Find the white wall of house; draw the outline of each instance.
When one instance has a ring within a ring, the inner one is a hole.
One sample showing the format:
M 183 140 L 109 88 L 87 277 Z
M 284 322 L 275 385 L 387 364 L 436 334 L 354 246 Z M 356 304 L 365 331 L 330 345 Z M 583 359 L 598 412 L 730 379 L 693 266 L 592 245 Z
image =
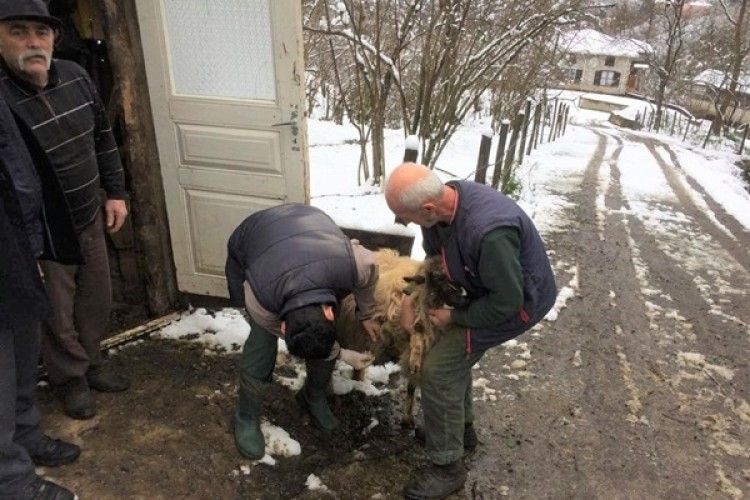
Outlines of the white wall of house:
M 561 79 L 559 83 L 559 88 L 591 92 L 597 92 L 615 95 L 621 95 L 626 92 L 628 79 L 631 72 L 631 67 L 634 60 L 626 56 L 584 55 L 575 55 L 574 59 L 568 56 L 569 66 L 561 63 Z M 576 81 L 579 76 L 581 81 Z

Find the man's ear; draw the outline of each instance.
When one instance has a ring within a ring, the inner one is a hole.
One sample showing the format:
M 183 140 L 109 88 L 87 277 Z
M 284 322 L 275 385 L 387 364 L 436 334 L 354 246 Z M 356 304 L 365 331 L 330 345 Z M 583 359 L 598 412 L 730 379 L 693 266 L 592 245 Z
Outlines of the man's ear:
M 323 311 L 326 318 L 327 319 L 332 322 L 334 321 L 334 312 L 333 308 L 334 307 L 329 304 L 322 304 Z
M 428 213 L 432 213 L 432 214 L 436 213 L 436 206 L 434 202 L 428 201 L 423 203 L 421 209 Z

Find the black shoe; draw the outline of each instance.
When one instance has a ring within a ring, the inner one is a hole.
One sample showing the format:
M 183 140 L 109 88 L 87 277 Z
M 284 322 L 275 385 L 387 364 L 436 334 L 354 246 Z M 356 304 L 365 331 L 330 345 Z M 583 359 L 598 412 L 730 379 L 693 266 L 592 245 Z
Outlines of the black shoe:
M 28 486 L 22 490 L 18 500 L 78 500 L 78 497 L 71 491 L 57 484 L 37 476 L 34 481 Z
M 465 424 L 463 442 L 465 452 L 466 451 L 473 451 L 476 447 L 478 443 L 477 435 L 473 424 L 469 423 L 470 424 Z M 422 426 L 417 426 L 414 432 L 414 436 L 417 441 L 422 444 L 425 444 L 426 440 L 424 429 Z
M 103 365 L 88 371 L 86 377 L 89 387 L 100 392 L 119 392 L 127 390 L 130 386 L 130 382 L 127 378 L 112 371 L 109 365 Z
M 76 460 L 81 453 L 81 449 L 76 445 L 61 440 L 53 439 L 45 435 L 33 450 L 29 450 L 29 454 L 34 464 L 38 466 L 45 466 L 54 467 L 70 463 Z
M 462 460 L 458 460 L 446 465 L 441 465 L 431 464 L 420 471 L 420 475 L 403 489 L 403 494 L 406 499 L 413 500 L 443 499 L 463 486 L 467 477 Z
M 74 419 L 88 419 L 93 417 L 96 412 L 96 408 L 94 398 L 84 377 L 74 377 L 64 384 L 57 387 L 57 391 L 61 400 L 63 401 L 64 410 L 65 414 Z

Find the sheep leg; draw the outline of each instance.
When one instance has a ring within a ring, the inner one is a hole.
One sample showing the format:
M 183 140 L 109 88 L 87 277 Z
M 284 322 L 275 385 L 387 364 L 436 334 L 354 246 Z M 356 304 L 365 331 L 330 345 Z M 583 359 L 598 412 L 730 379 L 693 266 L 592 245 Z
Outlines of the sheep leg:
M 415 426 L 414 413 L 414 407 L 416 395 L 416 384 L 410 376 L 407 383 L 407 391 L 401 423 L 403 427 L 412 428 Z

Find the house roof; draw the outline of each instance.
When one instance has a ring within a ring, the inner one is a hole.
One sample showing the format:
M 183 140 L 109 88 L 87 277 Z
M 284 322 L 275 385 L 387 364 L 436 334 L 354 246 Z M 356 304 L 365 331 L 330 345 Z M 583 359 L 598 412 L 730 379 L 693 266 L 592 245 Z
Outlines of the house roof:
M 560 45 L 565 52 L 575 54 L 617 56 L 624 56 L 634 58 L 641 57 L 652 51 L 651 47 L 647 43 L 631 39 L 619 38 L 613 37 L 592 29 L 582 29 L 561 34 Z
M 717 87 L 728 88 L 728 76 L 725 80 L 726 73 L 724 71 L 712 69 L 708 69 L 697 75 L 693 80 L 696 83 L 702 83 Z M 736 91 L 745 94 L 750 94 L 750 73 L 740 74 L 738 80 L 739 86 Z

